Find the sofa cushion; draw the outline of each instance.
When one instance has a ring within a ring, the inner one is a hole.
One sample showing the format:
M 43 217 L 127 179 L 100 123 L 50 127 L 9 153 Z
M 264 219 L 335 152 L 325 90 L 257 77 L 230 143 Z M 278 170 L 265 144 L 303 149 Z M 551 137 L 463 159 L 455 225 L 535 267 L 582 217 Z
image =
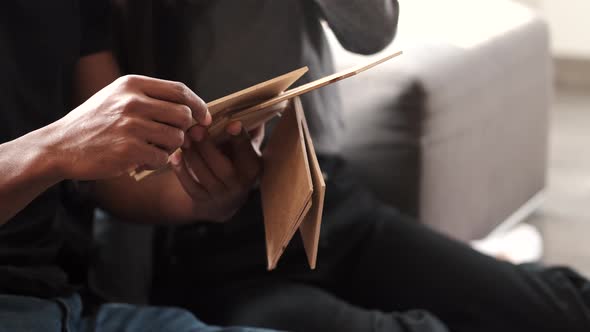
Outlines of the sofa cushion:
M 522 6 L 510 1 L 478 2 L 462 0 L 442 1 L 401 1 L 401 16 L 398 40 L 385 51 L 402 49 L 405 55 L 364 74 L 340 83 L 344 102 L 346 132 L 343 144 L 346 158 L 356 165 L 359 173 L 381 198 L 408 213 L 419 217 L 421 221 L 460 239 L 481 238 L 544 187 L 547 151 L 548 111 L 550 105 L 552 76 L 547 27 L 544 21 Z M 358 56 L 346 52 L 331 38 L 337 65 L 341 68 L 363 60 Z M 448 16 L 439 14 L 444 11 L 452 12 L 454 8 L 461 9 Z

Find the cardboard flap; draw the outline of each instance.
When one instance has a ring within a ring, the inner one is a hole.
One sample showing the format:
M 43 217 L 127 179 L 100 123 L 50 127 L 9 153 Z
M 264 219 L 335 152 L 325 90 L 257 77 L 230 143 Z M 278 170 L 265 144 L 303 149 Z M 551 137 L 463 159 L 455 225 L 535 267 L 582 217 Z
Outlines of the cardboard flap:
M 230 121 L 238 121 L 242 122 L 243 127 L 248 131 L 252 130 L 264 124 L 279 114 L 282 113 L 287 106 L 286 102 L 271 106 L 258 112 L 242 115 L 238 114 L 233 116 L 224 117 L 209 128 L 209 132 L 214 141 L 218 143 L 225 141 L 229 138 L 228 134 L 225 132 L 225 128 Z
M 215 100 L 208 103 L 207 106 L 211 114 L 214 118 L 219 115 L 233 110 L 245 108 L 256 104 L 277 96 L 283 92 L 308 71 L 308 67 L 303 67 L 298 69 L 266 81 Z
M 217 143 L 223 141 L 223 130 L 228 123 L 233 120 L 248 120 L 247 127 L 253 127 L 262 124 L 279 113 L 272 106 L 292 99 L 300 95 L 355 75 L 402 54 L 401 51 L 381 56 L 376 59 L 324 77 L 292 89 L 286 90 L 309 69 L 304 67 L 221 98 L 207 104 L 213 118 L 213 122 L 209 130 L 210 134 Z M 154 173 L 154 170 L 146 170 L 139 172 L 133 171 L 129 174 L 138 181 Z M 197 123 L 193 119 L 193 124 Z
M 372 61 L 355 66 L 327 76 L 289 90 L 273 98 L 240 111 L 241 114 L 245 114 L 259 111 L 268 107 L 274 105 L 283 101 L 291 99 L 298 96 L 322 87 L 356 75 L 362 72 L 372 68 L 382 63 L 403 54 L 399 51 L 394 53 L 384 55 Z
M 310 206 L 313 187 L 300 114 L 294 110 L 293 103 L 290 103 L 282 118 L 274 129 L 263 153 L 264 168 L 261 180 L 261 190 L 265 229 L 268 269 L 274 269 L 285 248 L 300 225 Z
M 316 266 L 322 217 L 325 191 L 326 186 L 324 180 L 309 131 L 303 112 L 300 100 L 296 97 L 294 104 L 296 112 L 300 113 L 303 118 L 302 124 L 308 158 L 310 166 L 310 170 L 312 178 L 313 190 L 311 201 L 311 208 L 303 220 L 299 229 L 301 235 L 308 260 L 311 269 L 315 269 Z

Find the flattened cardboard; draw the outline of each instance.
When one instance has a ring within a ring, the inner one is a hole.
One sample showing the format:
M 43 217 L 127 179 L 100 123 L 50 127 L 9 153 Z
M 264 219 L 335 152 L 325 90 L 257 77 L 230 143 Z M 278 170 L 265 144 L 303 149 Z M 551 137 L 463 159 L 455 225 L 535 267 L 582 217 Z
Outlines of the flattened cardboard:
M 220 142 L 227 138 L 224 129 L 230 121 L 236 120 L 240 121 L 240 114 L 234 111 L 254 105 L 277 96 L 282 93 L 303 75 L 308 71 L 308 67 L 303 67 L 296 70 L 231 94 L 208 103 L 207 106 L 212 116 L 212 123 L 209 129 L 209 134 L 216 142 Z M 271 119 L 285 107 L 273 107 L 279 103 L 276 103 L 260 110 L 261 115 L 254 115 L 250 114 L 251 121 L 243 126 L 248 130 L 255 128 Z M 169 168 L 169 164 L 158 170 L 146 170 L 138 172 L 134 170 L 129 173 L 136 181 L 140 181 L 149 176 L 157 174 Z M 193 125 L 198 124 L 193 119 Z
M 240 109 L 263 102 L 269 99 L 277 96 L 282 93 L 292 85 L 296 81 L 308 71 L 308 67 L 303 67 L 267 81 L 263 82 L 208 103 L 207 106 L 211 114 L 214 118 L 222 113 L 231 112 L 231 110 Z
M 273 98 L 256 105 L 252 106 L 240 111 L 240 114 L 245 114 L 259 111 L 268 107 L 311 91 L 353 76 L 365 71 L 402 54 L 403 52 L 399 51 L 391 54 L 387 54 L 367 63 L 355 66 L 345 70 L 324 77 L 311 82 L 289 90 Z
M 276 115 L 284 113 L 283 117 L 273 131 L 263 153 L 264 170 L 261 179 L 261 190 L 267 251 L 267 267 L 270 271 L 276 267 L 280 258 L 296 231 L 300 231 L 309 264 L 312 269 L 316 268 L 325 191 L 326 187 L 304 114 L 299 95 L 357 74 L 401 54 L 399 52 L 381 57 L 369 63 L 357 66 L 287 91 L 286 89 L 307 71 L 307 67 L 302 68 L 214 101 L 207 105 L 214 119 L 208 133 L 217 141 L 222 140 L 225 126 L 231 121 L 241 121 L 246 129 L 252 129 L 266 122 Z M 150 174 L 159 172 L 163 169 L 154 171 L 134 172 L 129 173 L 138 181 Z
M 267 266 L 269 270 L 274 269 L 279 259 L 310 207 L 310 202 L 313 190 L 313 186 L 307 152 L 302 129 L 300 113 L 295 111 L 293 103 L 290 103 L 282 118 L 274 129 L 263 152 L 264 170 L 261 179 L 261 192 L 264 217 L 267 252 Z
M 326 186 L 324 180 L 323 174 L 320 168 L 305 117 L 302 124 L 309 164 L 312 177 L 313 191 L 311 201 L 311 208 L 303 220 L 299 228 L 310 267 L 312 269 L 316 269 L 320 232 L 324 201 L 325 191 Z M 296 111 L 303 114 L 303 109 L 299 97 L 294 100 Z
M 280 112 L 268 112 L 270 107 L 308 92 L 355 75 L 402 54 L 401 50 L 395 53 L 385 55 L 365 64 L 358 65 L 348 69 L 319 79 L 290 90 L 284 91 L 305 73 L 308 69 L 304 67 L 229 95 L 211 102 L 207 104 L 213 118 L 213 123 L 209 130 L 212 137 L 218 142 L 222 140 L 223 129 L 230 121 L 242 118 L 257 112 L 265 112 L 265 116 L 255 117 L 250 117 L 249 127 L 253 128 L 266 122 Z M 139 181 L 156 172 L 151 170 L 139 172 L 131 171 L 130 175 Z
M 230 117 L 224 117 L 218 121 L 213 126 L 209 128 L 209 134 L 213 137 L 214 141 L 219 143 L 224 141 L 228 138 L 225 132 L 225 128 L 230 121 L 238 121 L 242 122 L 243 127 L 248 131 L 252 130 L 265 123 L 279 114 L 286 108 L 287 102 L 271 106 L 258 112 L 243 115 L 237 114 Z

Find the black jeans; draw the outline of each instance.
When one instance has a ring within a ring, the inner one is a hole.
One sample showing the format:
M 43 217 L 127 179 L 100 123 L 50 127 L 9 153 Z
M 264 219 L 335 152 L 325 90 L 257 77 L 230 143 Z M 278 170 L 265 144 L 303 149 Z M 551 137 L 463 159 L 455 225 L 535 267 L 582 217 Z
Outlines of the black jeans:
M 463 244 L 443 236 L 400 214 L 394 209 L 381 203 L 354 182 L 354 177 L 338 159 L 322 160 L 322 168 L 329 173 L 317 268 L 309 270 L 300 238 L 294 239 L 279 262 L 277 270 L 266 272 L 264 232 L 258 194 L 253 194 L 250 203 L 227 224 L 201 224 L 159 230 L 156 251 L 156 272 L 153 293 L 154 303 L 181 306 L 189 309 L 207 323 L 257 326 L 296 331 L 478 331 L 590 331 L 590 284 L 571 270 L 564 268 L 546 269 L 513 265 L 479 254 Z

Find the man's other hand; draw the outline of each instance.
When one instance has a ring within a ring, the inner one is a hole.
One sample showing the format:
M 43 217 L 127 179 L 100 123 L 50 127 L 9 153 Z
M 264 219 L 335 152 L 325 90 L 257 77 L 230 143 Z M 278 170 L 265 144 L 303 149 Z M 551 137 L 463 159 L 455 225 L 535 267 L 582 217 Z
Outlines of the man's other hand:
M 193 123 L 193 119 L 202 126 L 208 126 L 212 121 L 206 105 L 199 97 L 182 83 L 169 81 L 134 75 L 121 77 L 94 95 L 74 110 L 53 124 L 49 140 L 48 148 L 59 157 L 59 166 L 64 178 L 82 180 L 115 177 L 138 167 L 156 169 L 166 165 L 169 154 L 185 143 L 185 133 Z
M 256 183 L 261 172 L 262 163 L 260 155 L 250 136 L 242 127 L 240 122 L 232 122 L 226 129 L 231 138 L 229 142 L 222 146 L 217 146 L 204 135 L 202 129 L 197 126 L 189 130 L 190 144 L 185 145 L 182 150 L 174 153 L 171 157 L 172 166 L 179 182 L 191 199 L 190 213 L 195 220 L 201 220 L 221 222 L 229 220 L 244 203 L 250 191 Z M 259 136 L 264 132 L 259 130 L 255 133 Z

